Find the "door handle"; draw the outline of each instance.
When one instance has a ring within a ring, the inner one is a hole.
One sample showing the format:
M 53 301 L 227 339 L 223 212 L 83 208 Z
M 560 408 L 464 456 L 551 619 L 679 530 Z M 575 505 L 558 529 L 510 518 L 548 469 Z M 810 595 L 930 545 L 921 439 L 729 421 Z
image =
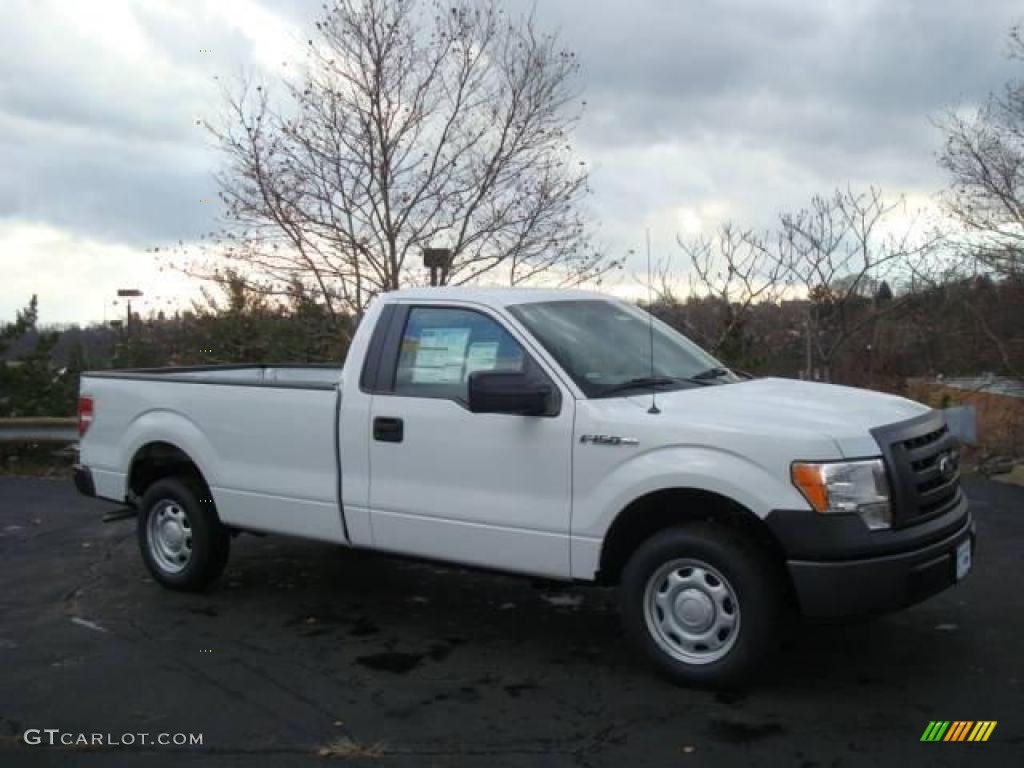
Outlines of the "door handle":
M 403 441 L 404 433 L 404 424 L 402 419 L 389 417 L 376 417 L 373 422 L 373 438 L 378 441 L 399 443 Z

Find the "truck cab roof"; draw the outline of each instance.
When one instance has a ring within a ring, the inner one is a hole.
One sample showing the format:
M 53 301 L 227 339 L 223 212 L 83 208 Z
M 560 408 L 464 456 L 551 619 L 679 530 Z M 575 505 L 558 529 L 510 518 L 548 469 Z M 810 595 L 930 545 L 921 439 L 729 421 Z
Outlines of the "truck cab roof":
M 506 306 L 538 302 L 592 300 L 616 300 L 612 297 L 598 292 L 573 289 L 503 287 L 477 287 L 446 286 L 442 287 L 428 287 L 406 288 L 382 294 L 380 299 L 387 303 L 398 303 L 410 301 L 451 301 L 468 302 L 491 306 Z

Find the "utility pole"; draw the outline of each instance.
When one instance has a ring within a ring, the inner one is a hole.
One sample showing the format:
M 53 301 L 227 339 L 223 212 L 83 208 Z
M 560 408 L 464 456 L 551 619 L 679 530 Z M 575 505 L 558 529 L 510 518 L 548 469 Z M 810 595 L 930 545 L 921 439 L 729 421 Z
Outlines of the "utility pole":
M 806 342 L 805 357 L 805 378 L 808 380 L 813 380 L 812 367 L 813 356 L 812 351 L 811 326 L 811 308 L 808 306 L 805 318 L 805 338 Z

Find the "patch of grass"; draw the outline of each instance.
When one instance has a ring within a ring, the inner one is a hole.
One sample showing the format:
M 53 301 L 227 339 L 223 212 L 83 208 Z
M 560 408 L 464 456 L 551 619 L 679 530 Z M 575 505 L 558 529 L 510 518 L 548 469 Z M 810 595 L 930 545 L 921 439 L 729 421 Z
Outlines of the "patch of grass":
M 76 454 L 71 445 L 62 445 L 58 443 L 26 443 L 9 442 L 0 444 L 0 475 L 24 475 L 50 477 L 70 477 L 72 466 L 76 458 Z

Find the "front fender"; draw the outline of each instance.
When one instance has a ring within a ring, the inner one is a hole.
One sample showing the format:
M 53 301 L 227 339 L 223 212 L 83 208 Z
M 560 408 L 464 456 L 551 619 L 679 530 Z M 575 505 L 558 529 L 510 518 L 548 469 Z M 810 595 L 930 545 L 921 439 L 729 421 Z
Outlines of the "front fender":
M 641 453 L 622 462 L 590 483 L 575 485 L 572 524 L 573 536 L 602 539 L 617 515 L 633 501 L 650 493 L 670 489 L 694 489 L 715 493 L 730 499 L 745 507 L 762 519 L 773 509 L 809 509 L 807 502 L 791 484 L 747 458 L 734 453 L 705 446 L 670 446 Z
M 601 551 L 607 532 L 618 515 L 635 500 L 654 492 L 672 489 L 691 489 L 714 493 L 738 503 L 762 519 L 773 509 L 809 509 L 807 503 L 796 489 L 778 475 L 745 457 L 728 451 L 704 446 L 677 445 L 654 449 L 614 461 L 574 461 L 573 504 L 570 545 L 572 574 L 575 579 L 592 580 L 599 569 Z

